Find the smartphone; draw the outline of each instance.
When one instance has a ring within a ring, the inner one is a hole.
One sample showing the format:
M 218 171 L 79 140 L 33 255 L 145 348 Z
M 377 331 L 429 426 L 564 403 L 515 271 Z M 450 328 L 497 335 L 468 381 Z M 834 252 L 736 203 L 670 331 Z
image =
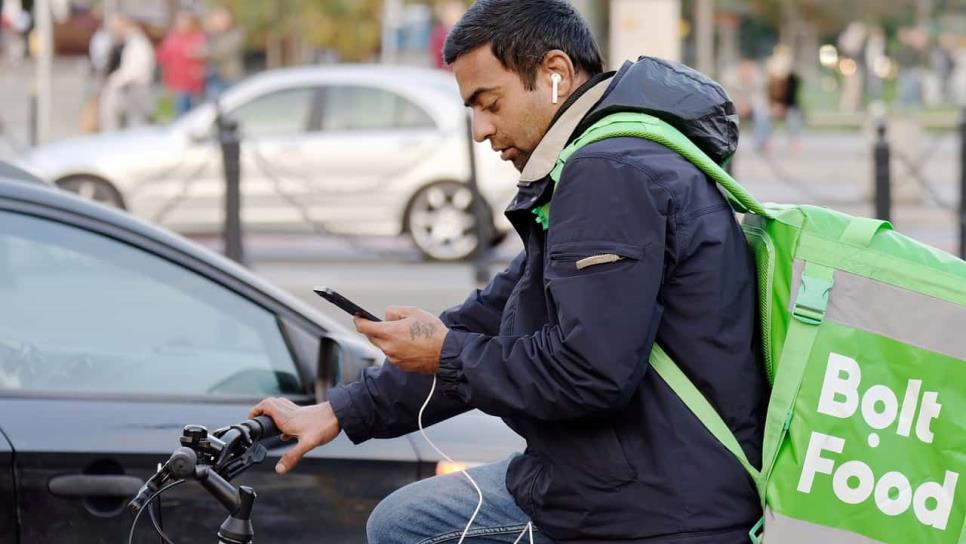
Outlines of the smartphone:
M 333 290 L 325 287 L 317 287 L 313 289 L 316 294 L 353 316 L 358 316 L 371 321 L 378 322 L 382 320 L 372 314 Z

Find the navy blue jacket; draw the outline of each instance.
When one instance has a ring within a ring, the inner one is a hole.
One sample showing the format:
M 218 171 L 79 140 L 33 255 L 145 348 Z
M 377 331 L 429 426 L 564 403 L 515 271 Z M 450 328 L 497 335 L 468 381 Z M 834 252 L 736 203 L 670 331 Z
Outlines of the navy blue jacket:
M 432 423 L 473 408 L 501 417 L 528 442 L 525 454 L 514 458 L 507 475 L 507 488 L 544 534 L 557 542 L 740 543 L 761 514 L 753 483 L 738 462 L 702 425 L 648 365 L 648 354 L 657 340 L 726 420 L 753 464 L 758 466 L 767 389 L 757 354 L 755 275 L 753 259 L 731 210 L 713 183 L 691 164 L 663 146 L 636 138 L 615 138 L 587 145 L 569 159 L 555 191 L 547 174 L 561 148 L 593 120 L 616 110 L 648 111 L 680 125 L 690 116 L 734 114 L 725 94 L 714 83 L 679 66 L 644 58 L 590 81 L 563 108 L 523 171 L 518 194 L 505 213 L 525 243 L 525 250 L 486 287 L 440 317 L 451 330 L 445 339 L 438 374 L 440 389 L 423 418 Z M 354 442 L 412 432 L 430 377 L 405 374 L 389 364 L 367 372 L 361 381 L 332 391 L 331 402 L 343 429 Z M 738 137 L 712 130 L 707 135 L 689 134 L 710 153 L 730 154 Z M 656 86 L 673 91 L 667 104 L 694 108 L 693 112 L 655 107 Z M 535 222 L 532 208 L 551 200 L 549 231 Z M 576 261 L 604 253 L 621 259 L 578 269 Z M 728 119 L 716 117 L 698 128 L 735 126 Z

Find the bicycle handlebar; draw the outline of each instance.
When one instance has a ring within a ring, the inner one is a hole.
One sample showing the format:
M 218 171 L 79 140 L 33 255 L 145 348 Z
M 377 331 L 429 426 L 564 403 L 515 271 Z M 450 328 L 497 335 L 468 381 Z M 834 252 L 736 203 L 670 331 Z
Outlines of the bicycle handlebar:
M 249 459 L 242 459 L 257 442 L 275 437 L 281 434 L 270 416 L 261 415 L 232 426 L 217 430 L 210 435 L 204 427 L 190 425 L 185 427 L 181 440 L 182 446 L 176 449 L 158 472 L 149 479 L 129 504 L 132 513 L 137 513 L 156 491 L 171 479 L 183 479 L 198 480 L 230 510 L 230 501 L 238 505 L 238 494 L 227 491 L 234 488 L 226 481 L 264 458 L 264 452 Z M 218 474 L 224 470 L 225 474 Z
M 191 480 L 198 482 L 229 511 L 229 516 L 218 531 L 219 542 L 231 544 L 251 544 L 254 534 L 251 522 L 251 512 L 256 494 L 253 488 L 245 486 L 235 487 L 229 481 L 266 458 L 267 450 L 259 441 L 271 439 L 281 434 L 271 417 L 263 415 L 209 433 L 205 427 L 197 425 L 185 426 L 180 439 L 181 445 L 145 484 L 129 504 L 130 510 L 136 515 L 131 530 L 129 540 L 133 539 L 135 527 L 144 507 L 155 497 L 166 489 L 184 481 Z M 155 528 L 164 539 L 163 533 L 156 523 Z
M 272 418 L 266 415 L 261 415 L 252 419 L 244 421 L 240 425 L 247 427 L 251 433 L 251 437 L 253 441 L 265 440 L 277 436 L 281 434 L 274 422 Z

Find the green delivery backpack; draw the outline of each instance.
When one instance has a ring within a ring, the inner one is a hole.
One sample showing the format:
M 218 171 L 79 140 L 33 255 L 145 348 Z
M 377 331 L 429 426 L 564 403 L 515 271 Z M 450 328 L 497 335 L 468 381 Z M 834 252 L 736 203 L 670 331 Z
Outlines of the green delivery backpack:
M 660 347 L 653 347 L 651 365 L 719 441 L 731 451 L 756 482 L 765 516 L 750 534 L 751 541 L 772 544 L 966 544 L 966 262 L 895 232 L 888 222 L 850 216 L 817 206 L 760 204 L 725 171 L 675 128 L 651 115 L 625 112 L 613 114 L 596 123 L 562 151 L 550 176 L 556 184 L 569 156 L 586 144 L 608 138 L 633 136 L 655 141 L 681 154 L 717 182 L 735 210 L 744 214 L 743 229 L 756 257 L 764 369 L 772 386 L 763 442 L 763 467 L 751 466 L 731 431 L 701 393 Z M 545 228 L 549 225 L 548 205 L 534 211 Z

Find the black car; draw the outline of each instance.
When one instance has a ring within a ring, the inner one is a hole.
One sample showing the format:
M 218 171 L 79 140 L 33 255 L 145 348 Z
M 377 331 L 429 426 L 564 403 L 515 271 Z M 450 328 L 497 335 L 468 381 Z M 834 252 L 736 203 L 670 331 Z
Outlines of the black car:
M 283 396 L 303 405 L 325 399 L 329 386 L 357 378 L 366 365 L 381 364 L 381 353 L 329 319 L 233 263 L 182 238 L 113 210 L 36 182 L 11 181 L 12 171 L 0 171 L 0 542 L 124 542 L 132 520 L 124 505 L 176 447 L 184 424 L 200 424 L 214 429 L 243 420 L 252 405 L 266 396 Z M 368 513 L 383 496 L 404 484 L 436 473 L 438 458 L 418 435 L 354 446 L 344 436 L 314 451 L 290 475 L 276 476 L 271 458 L 233 482 L 253 486 L 258 492 L 254 521 L 258 542 L 361 542 Z M 430 436 L 458 461 L 470 463 L 499 460 L 523 444 L 497 420 L 476 411 L 432 428 Z M 199 485 L 177 486 L 164 496 L 162 523 L 175 542 L 211 542 L 226 513 Z M 158 542 L 149 522 L 142 519 L 135 542 Z

